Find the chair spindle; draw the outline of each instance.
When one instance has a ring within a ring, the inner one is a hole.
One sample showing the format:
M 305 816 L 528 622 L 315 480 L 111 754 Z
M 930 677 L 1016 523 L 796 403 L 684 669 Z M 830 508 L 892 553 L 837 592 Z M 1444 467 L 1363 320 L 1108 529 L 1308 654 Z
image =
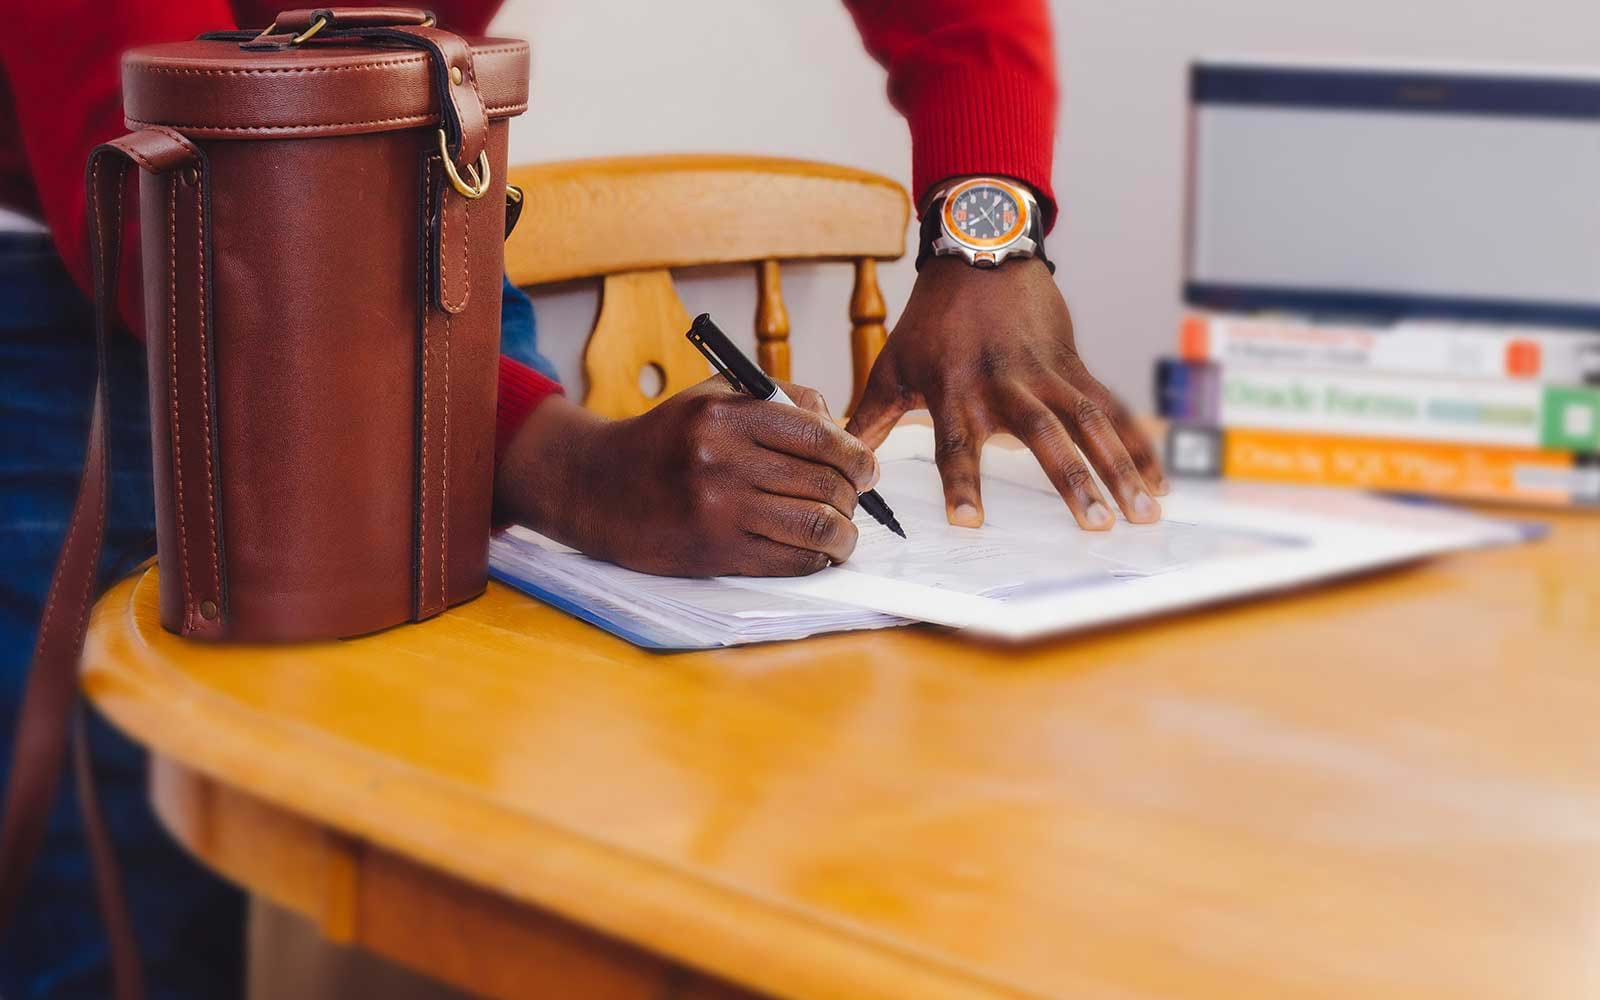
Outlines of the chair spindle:
M 865 257 L 855 261 L 855 279 L 850 302 L 849 314 L 852 323 L 851 346 L 853 385 L 850 408 L 853 412 L 863 393 L 869 373 L 887 338 L 887 333 L 884 323 L 887 315 L 886 306 L 877 281 L 875 258 Z
M 755 330 L 758 342 L 758 362 L 764 371 L 776 378 L 786 380 L 791 379 L 790 323 L 782 296 L 779 260 L 768 259 L 757 262 L 758 284 Z

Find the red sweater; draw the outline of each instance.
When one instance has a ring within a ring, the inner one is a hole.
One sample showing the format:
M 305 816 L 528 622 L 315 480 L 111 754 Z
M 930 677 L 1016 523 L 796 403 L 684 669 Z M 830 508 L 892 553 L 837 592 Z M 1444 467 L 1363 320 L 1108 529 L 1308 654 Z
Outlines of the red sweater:
M 1054 223 L 1055 207 L 1050 181 L 1057 95 L 1049 20 L 1042 0 L 845 0 L 869 51 L 887 68 L 890 100 L 907 118 L 913 139 L 913 189 L 919 196 L 945 177 L 975 173 L 1003 174 L 1023 181 L 1041 193 L 1047 225 Z M 52 0 L 14 5 L 0 39 L 0 204 L 44 219 L 60 253 L 81 286 L 88 289 L 88 252 L 82 173 L 90 148 L 123 132 L 118 63 L 121 51 L 138 45 L 191 37 L 206 31 L 267 25 L 284 4 L 252 0 Z M 498 433 L 502 445 L 539 402 L 561 387 L 513 360 L 501 357 Z M 501 0 L 433 0 L 441 23 L 465 34 L 482 34 Z M 131 329 L 139 328 L 138 281 L 125 281 L 121 310 Z M 123 273 L 138 274 L 135 263 L 124 261 Z M 137 240 L 127 240 L 128 253 L 137 253 Z

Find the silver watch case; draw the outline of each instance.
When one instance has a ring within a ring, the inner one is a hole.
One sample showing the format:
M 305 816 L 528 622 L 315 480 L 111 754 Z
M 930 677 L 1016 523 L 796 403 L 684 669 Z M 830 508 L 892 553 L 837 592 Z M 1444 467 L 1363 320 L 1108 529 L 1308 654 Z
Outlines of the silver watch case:
M 1029 258 L 1037 256 L 1037 245 L 1030 236 L 1039 208 L 1031 193 L 1021 186 L 999 178 L 981 177 L 967 180 L 935 193 L 934 202 L 939 205 L 939 219 L 940 235 L 930 242 L 930 248 L 933 256 L 962 256 L 970 265 L 981 268 L 997 267 L 1010 257 Z M 1022 208 L 1022 217 L 1019 221 L 1018 235 L 998 244 L 991 241 L 978 242 L 965 238 L 951 226 L 947 208 L 955 197 L 967 189 L 981 186 L 995 186 L 1006 190 Z

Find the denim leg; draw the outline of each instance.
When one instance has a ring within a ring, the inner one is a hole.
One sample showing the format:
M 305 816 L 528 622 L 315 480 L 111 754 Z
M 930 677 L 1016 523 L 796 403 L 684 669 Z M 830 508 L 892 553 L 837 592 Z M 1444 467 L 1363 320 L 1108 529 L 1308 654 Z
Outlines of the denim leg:
M 86 443 L 93 387 L 94 349 L 87 312 L 45 240 L 35 247 L 0 234 L 0 287 L 11 301 L 0 301 L 0 553 L 0 773 L 9 774 L 11 743 L 23 685 L 51 572 L 66 533 Z M 90 711 L 89 739 L 101 803 L 118 850 L 152 999 L 237 997 L 242 991 L 243 897 L 186 856 L 159 826 L 147 801 L 145 754 Z M 70 767 L 15 926 L 0 941 L 0 995 L 9 1000 L 99 1000 L 110 995 L 108 955 L 94 900 L 93 884 Z M 154 552 L 154 521 L 143 347 L 121 335 L 111 348 L 110 492 L 101 584 L 125 574 Z

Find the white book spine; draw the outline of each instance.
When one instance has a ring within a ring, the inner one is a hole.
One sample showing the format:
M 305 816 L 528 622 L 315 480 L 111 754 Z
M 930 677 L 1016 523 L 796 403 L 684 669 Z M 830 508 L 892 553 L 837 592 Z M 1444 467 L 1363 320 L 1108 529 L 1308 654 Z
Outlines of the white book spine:
M 1470 378 L 1512 378 L 1563 384 L 1600 384 L 1600 331 L 1573 331 L 1416 321 L 1389 326 L 1312 323 L 1290 317 L 1261 317 L 1195 313 L 1185 318 L 1180 338 L 1184 360 L 1356 372 L 1373 372 Z

